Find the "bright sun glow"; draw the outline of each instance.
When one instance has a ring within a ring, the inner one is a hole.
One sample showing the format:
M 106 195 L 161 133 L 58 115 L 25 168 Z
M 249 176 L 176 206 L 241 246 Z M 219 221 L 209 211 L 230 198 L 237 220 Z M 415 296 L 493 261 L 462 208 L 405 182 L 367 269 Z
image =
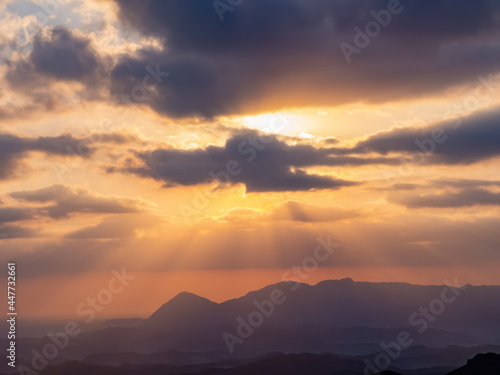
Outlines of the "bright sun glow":
M 243 117 L 243 122 L 246 127 L 269 133 L 298 136 L 304 130 L 301 128 L 302 122 L 298 115 L 287 112 L 276 112 L 274 113 L 268 113 L 251 116 L 247 116 Z

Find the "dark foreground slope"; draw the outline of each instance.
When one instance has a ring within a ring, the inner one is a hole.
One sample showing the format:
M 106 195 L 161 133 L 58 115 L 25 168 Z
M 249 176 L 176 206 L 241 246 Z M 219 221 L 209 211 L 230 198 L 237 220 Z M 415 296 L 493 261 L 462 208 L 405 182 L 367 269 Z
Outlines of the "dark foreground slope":
M 500 354 L 490 353 L 485 354 L 480 354 L 473 358 L 468 361 L 466 365 L 460 368 L 449 373 L 448 375 L 496 375 L 500 374 Z
M 225 366 L 202 369 L 192 366 L 180 367 L 159 365 L 155 366 L 129 366 L 111 367 L 90 365 L 78 362 L 70 362 L 57 366 L 52 366 L 41 372 L 42 375 L 163 375 L 278 375 L 366 375 L 364 364 L 359 358 L 350 358 L 326 353 L 320 355 L 303 353 L 290 355 L 280 354 L 272 355 L 241 366 L 226 368 Z M 500 355 L 489 353 L 478 355 L 472 359 L 468 360 L 466 365 L 450 372 L 443 369 L 400 370 L 395 368 L 381 372 L 379 375 L 500 375 Z M 367 373 L 374 375 L 373 371 Z

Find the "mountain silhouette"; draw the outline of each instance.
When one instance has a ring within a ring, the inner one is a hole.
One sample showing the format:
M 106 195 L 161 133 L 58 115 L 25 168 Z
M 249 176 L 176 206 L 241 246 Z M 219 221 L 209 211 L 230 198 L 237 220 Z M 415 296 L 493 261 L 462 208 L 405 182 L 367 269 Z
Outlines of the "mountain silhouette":
M 210 323 L 221 319 L 221 305 L 199 296 L 188 292 L 182 292 L 163 305 L 156 311 L 144 322 L 143 327 L 164 330 L 175 328 L 178 329 L 186 326 L 195 327 L 201 325 L 206 325 L 209 320 L 214 319 Z
M 324 281 L 314 285 L 289 282 L 280 282 L 221 303 L 217 303 L 191 293 L 182 292 L 161 306 L 147 319 L 137 326 L 130 326 L 130 320 L 122 322 L 127 326 L 116 326 L 120 321 L 115 321 L 113 327 L 84 333 L 71 339 L 71 343 L 57 359 L 61 363 L 73 359 L 91 358 L 93 363 L 104 365 L 127 364 L 127 353 L 133 353 L 134 362 L 142 366 L 157 363 L 171 365 L 178 364 L 211 363 L 236 359 L 258 358 L 273 352 L 294 354 L 301 353 L 321 354 L 327 352 L 373 359 L 382 351 L 381 343 L 393 343 L 401 332 L 408 332 L 413 343 L 391 363 L 398 369 L 432 367 L 456 368 L 464 364 L 463 359 L 472 357 L 479 353 L 500 351 L 492 343 L 498 340 L 500 308 L 500 286 L 472 286 L 462 289 L 442 285 L 424 286 L 401 283 L 383 283 L 355 282 L 350 279 Z M 17 340 L 19 360 L 31 361 L 33 349 L 42 350 L 43 346 L 51 342 L 48 337 Z M 167 353 L 175 350 L 184 353 L 182 362 L 166 359 L 157 362 L 157 353 Z M 225 337 L 231 335 L 238 338 L 242 326 L 251 333 L 230 347 Z M 424 307 L 432 316 L 432 321 L 423 319 L 419 312 Z M 250 324 L 249 320 L 258 318 L 259 322 Z M 449 302 L 442 302 L 443 294 Z
M 313 286 L 301 283 L 281 282 L 219 304 L 190 293 L 181 293 L 165 304 L 147 319 L 142 326 L 160 329 L 190 326 L 206 326 L 214 324 L 237 327 L 237 317 L 245 319 L 253 312 L 258 310 L 256 305 L 269 300 L 273 291 L 279 291 L 285 300 L 282 304 L 274 306 L 273 313 L 265 319 L 265 327 L 291 326 L 354 327 L 397 328 L 409 326 L 409 318 L 413 315 L 414 328 L 432 328 L 448 331 L 490 336 L 493 328 L 500 330 L 500 306 L 497 302 L 500 297 L 500 286 L 470 286 L 463 290 L 457 288 L 444 286 L 422 286 L 403 283 L 381 283 L 355 282 L 349 279 L 323 281 Z M 434 301 L 439 301 L 434 305 L 443 309 L 432 321 L 424 322 L 419 311 L 420 307 L 431 308 Z M 454 300 L 450 303 L 439 303 L 444 289 L 447 289 L 447 297 Z M 458 335 L 456 344 L 461 344 Z M 449 337 L 449 343 L 453 343 L 453 338 Z M 447 318 L 438 319 L 441 314 Z
M 500 374 L 500 354 L 490 353 L 484 354 L 479 354 L 472 359 L 468 360 L 466 365 L 447 374 L 448 375 L 496 375 Z

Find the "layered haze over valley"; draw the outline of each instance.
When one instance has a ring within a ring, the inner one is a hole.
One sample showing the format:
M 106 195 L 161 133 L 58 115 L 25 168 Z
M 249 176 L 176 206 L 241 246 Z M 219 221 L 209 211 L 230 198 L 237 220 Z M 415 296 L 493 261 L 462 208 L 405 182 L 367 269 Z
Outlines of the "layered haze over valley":
M 0 0 L 0 249 L 3 315 L 0 374 L 61 375 L 113 374 L 288 375 L 496 375 L 500 373 L 500 75 L 500 2 L 491 0 Z

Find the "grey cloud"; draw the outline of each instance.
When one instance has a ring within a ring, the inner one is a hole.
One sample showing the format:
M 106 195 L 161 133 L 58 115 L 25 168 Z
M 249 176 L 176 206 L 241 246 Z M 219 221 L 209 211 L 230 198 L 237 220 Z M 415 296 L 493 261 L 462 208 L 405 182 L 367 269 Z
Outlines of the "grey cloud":
M 327 138 L 323 140 L 324 143 L 328 145 L 334 145 L 340 143 L 340 141 L 338 139 L 334 138 Z
M 469 164 L 500 156 L 500 112 L 496 110 L 473 114 L 459 122 L 457 121 L 439 123 L 425 128 L 402 128 L 378 133 L 360 142 L 353 148 L 352 152 L 363 153 L 375 152 L 380 154 L 397 153 L 413 154 L 418 156 L 416 162 L 424 164 Z
M 89 157 L 97 150 L 97 146 L 102 143 L 127 144 L 131 143 L 142 145 L 144 142 L 138 137 L 131 134 L 109 133 L 96 133 L 91 135 L 87 138 L 76 138 L 68 134 L 64 134 L 57 136 L 25 137 L 17 136 L 12 134 L 0 133 L 0 159 L 3 161 L 0 164 L 0 180 L 9 178 L 15 175 L 15 171 L 19 164 L 24 159 L 32 152 L 42 152 L 49 155 L 71 157 L 80 157 L 85 158 Z
M 224 15 L 225 19 L 221 22 L 211 1 L 199 0 L 181 2 L 173 0 L 116 0 L 124 23 L 146 34 L 162 39 L 166 45 L 164 51 L 143 51 L 133 57 L 124 55 L 112 72 L 114 94 L 119 95 L 143 83 L 147 65 L 171 74 L 141 101 L 161 113 L 175 117 L 193 116 L 214 117 L 221 115 L 270 110 L 283 106 L 323 106 L 362 101 L 381 102 L 435 94 L 447 88 L 472 83 L 479 75 L 497 72 L 500 59 L 500 48 L 492 42 L 500 31 L 498 19 L 500 7 L 495 0 L 450 0 L 402 2 L 403 8 L 360 55 L 354 55 L 352 64 L 347 63 L 339 46 L 342 41 L 354 44 L 354 27 L 364 28 L 365 24 L 373 19 L 372 11 L 387 10 L 387 1 L 377 0 L 338 1 L 328 0 L 263 0 L 245 1 Z
M 408 183 L 398 183 L 391 186 L 391 190 L 413 190 L 435 188 L 444 188 L 448 187 L 460 189 L 469 188 L 497 187 L 500 187 L 500 181 L 491 180 L 457 179 L 437 179 L 431 180 L 427 184 Z
M 7 207 L 2 207 L 0 210 L 0 224 L 3 223 L 22 221 L 29 220 L 35 217 L 36 213 L 36 210 L 29 208 Z
M 13 62 L 6 77 L 13 87 L 47 87 L 55 80 L 84 82 L 86 87 L 85 99 L 105 99 L 128 105 L 139 103 L 169 117 L 196 117 L 213 118 L 217 116 L 275 110 L 282 107 L 329 106 L 362 101 L 376 103 L 436 95 L 451 87 L 469 85 L 479 76 L 499 72 L 500 49 L 495 41 L 500 33 L 499 19 L 500 7 L 496 0 L 470 0 L 402 1 L 403 11 L 391 16 L 392 20 L 360 53 L 352 56 L 353 64 L 348 64 L 340 47 L 343 41 L 354 45 L 355 27 L 364 28 L 374 17 L 372 11 L 386 11 L 388 2 L 384 0 L 356 0 L 351 2 L 331 0 L 262 0 L 244 1 L 220 20 L 212 1 L 200 0 L 116 0 L 122 24 L 160 40 L 164 49 L 143 50 L 117 57 L 97 52 L 89 40 L 66 28 L 54 28 L 36 37 L 33 49 L 27 59 Z M 123 100 L 123 95 L 128 96 L 137 88 L 145 89 L 144 79 L 150 77 L 145 94 L 133 100 Z M 111 98 L 106 97 L 107 88 L 111 93 Z M 118 60 L 113 67 L 110 60 Z M 169 77 L 160 75 L 169 72 Z
M 500 193 L 494 193 L 485 189 L 475 188 L 469 188 L 456 193 L 452 193 L 432 194 L 412 196 L 394 197 L 390 199 L 390 201 L 401 204 L 409 208 L 451 208 L 468 207 L 480 205 L 500 205 Z
M 218 180 L 223 183 L 244 184 L 248 192 L 283 191 L 305 191 L 315 189 L 332 189 L 355 185 L 356 183 L 327 176 L 308 173 L 303 169 L 315 166 L 336 166 L 381 164 L 396 165 L 400 159 L 386 158 L 364 158 L 335 155 L 341 150 L 333 148 L 318 148 L 308 145 L 290 145 L 273 135 L 266 135 L 251 131 L 234 134 L 222 147 L 212 146 L 193 150 L 171 149 L 161 149 L 135 153 L 139 163 L 131 160 L 127 166 L 121 169 L 109 168 L 108 172 L 122 171 L 166 182 L 165 186 L 180 185 L 196 185 Z
M 116 133 L 98 133 L 94 134 L 90 137 L 94 142 L 98 143 L 102 142 L 103 143 L 128 144 L 135 143 L 145 143 L 140 137 L 133 134 L 124 134 L 114 132 Z
M 141 210 L 133 199 L 124 199 L 113 197 L 108 197 L 96 195 L 85 189 L 78 188 L 72 188 L 62 185 L 54 185 L 49 187 L 41 189 L 16 192 L 10 193 L 10 196 L 22 202 L 41 203 L 53 203 L 52 205 L 44 206 L 38 209 L 38 211 L 52 218 L 57 219 L 64 218 L 73 213 L 112 213 L 116 214 L 129 213 L 137 213 Z
M 11 68 L 6 77 L 12 86 L 18 85 L 27 86 L 39 83 L 40 77 L 46 77 L 58 80 L 82 81 L 87 79 L 103 69 L 103 63 L 98 53 L 92 46 L 89 40 L 85 38 L 76 36 L 75 32 L 63 27 L 54 27 L 36 35 L 33 43 L 33 47 L 26 60 L 20 60 L 16 62 L 11 62 Z
M 460 179 L 439 179 L 430 181 L 430 185 L 437 187 L 445 187 L 466 188 L 489 187 L 500 187 L 500 181 L 490 180 L 482 180 Z
M 23 238 L 29 238 L 34 237 L 39 233 L 36 230 L 19 226 L 11 225 L 0 225 L 0 240 L 18 239 Z M 15 259 L 15 255 L 14 253 L 12 259 Z
M 27 228 L 17 225 L 11 225 L 10 223 L 22 222 L 34 219 L 38 216 L 37 210 L 32 208 L 20 207 L 0 207 L 0 240 L 19 238 L 29 238 L 34 236 L 38 233 L 35 229 Z
M 363 24 L 373 19 L 369 11 L 387 9 L 389 3 L 385 0 L 356 0 L 352 1 L 320 0 L 313 1 L 295 0 L 256 0 L 239 4 L 230 12 L 226 12 L 224 22 L 220 22 L 215 8 L 211 2 L 196 0 L 188 2 L 178 2 L 174 0 L 116 0 L 125 21 L 147 34 L 165 38 L 172 49 L 184 51 L 188 50 L 205 51 L 214 53 L 253 50 L 279 53 L 297 50 L 296 46 L 304 48 L 308 42 L 314 42 L 329 35 L 326 20 L 331 18 L 332 26 L 336 32 L 351 32 L 353 27 Z M 401 1 L 404 10 L 385 31 L 389 36 L 426 40 L 431 36 L 443 39 L 463 36 L 476 35 L 497 29 L 499 21 L 495 18 L 500 8 L 495 0 L 482 0 L 472 3 L 466 0 L 441 0 L 430 2 L 415 2 Z M 296 44 L 283 43 L 294 37 L 298 40 Z M 270 47 L 280 47 L 280 51 L 272 51 Z
M 2 162 L 0 165 L 0 180 L 12 177 L 21 160 L 25 158 L 29 152 L 37 151 L 46 153 L 50 155 L 61 155 L 75 157 L 87 157 L 96 150 L 89 146 L 89 142 L 75 138 L 70 135 L 64 135 L 52 137 L 25 138 L 9 134 L 0 134 L 0 155 Z

